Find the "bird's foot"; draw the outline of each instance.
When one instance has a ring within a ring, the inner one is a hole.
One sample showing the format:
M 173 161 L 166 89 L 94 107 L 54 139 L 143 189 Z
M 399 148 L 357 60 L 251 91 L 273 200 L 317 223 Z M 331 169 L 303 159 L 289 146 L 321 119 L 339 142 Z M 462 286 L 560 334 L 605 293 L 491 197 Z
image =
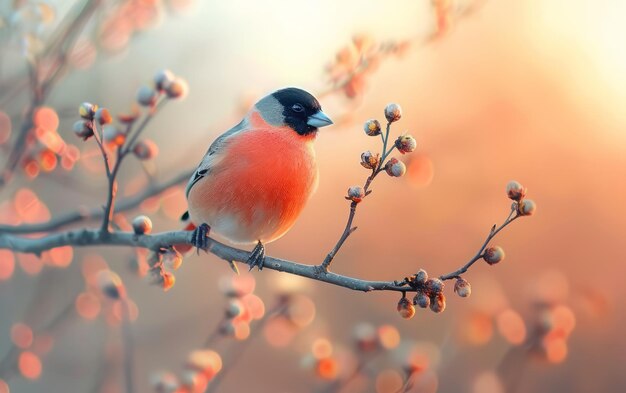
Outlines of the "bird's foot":
M 259 271 L 263 268 L 265 260 L 265 248 L 261 242 L 262 241 L 258 241 L 257 245 L 253 249 L 246 263 L 249 265 L 250 272 L 256 265 L 258 267 Z
M 208 247 L 209 239 L 210 227 L 207 223 L 203 223 L 195 229 L 192 234 L 192 238 L 191 242 L 194 247 L 196 247 L 197 253 L 199 254 L 200 249 L 206 251 Z

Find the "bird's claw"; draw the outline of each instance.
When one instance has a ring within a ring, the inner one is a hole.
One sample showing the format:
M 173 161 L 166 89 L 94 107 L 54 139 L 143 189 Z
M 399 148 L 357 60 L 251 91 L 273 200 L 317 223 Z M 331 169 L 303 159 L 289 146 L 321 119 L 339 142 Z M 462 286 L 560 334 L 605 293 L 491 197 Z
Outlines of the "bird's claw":
M 249 265 L 249 272 L 256 266 L 258 267 L 259 271 L 263 269 L 264 264 L 265 260 L 265 249 L 260 240 L 252 251 L 246 263 Z
M 208 224 L 204 223 L 199 226 L 193 231 L 191 243 L 196 248 L 198 255 L 201 248 L 206 251 L 208 247 L 209 239 L 210 228 Z

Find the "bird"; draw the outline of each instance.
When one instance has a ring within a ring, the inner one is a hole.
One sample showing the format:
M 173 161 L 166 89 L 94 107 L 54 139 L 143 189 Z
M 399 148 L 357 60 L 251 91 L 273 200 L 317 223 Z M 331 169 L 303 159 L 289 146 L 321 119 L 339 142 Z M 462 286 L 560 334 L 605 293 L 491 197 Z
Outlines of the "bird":
M 209 234 L 214 232 L 234 244 L 255 244 L 247 262 L 251 271 L 255 266 L 261 271 L 265 262 L 265 245 L 282 237 L 294 224 L 318 184 L 318 170 L 313 143 L 320 128 L 333 124 L 332 120 L 324 113 L 318 100 L 311 94 L 299 88 L 289 87 L 275 91 L 259 100 L 237 125 L 222 134 L 214 140 L 190 178 L 185 191 L 188 203 L 188 211 L 181 217 L 192 224 L 188 228 L 194 228 L 191 243 L 198 250 L 208 248 Z

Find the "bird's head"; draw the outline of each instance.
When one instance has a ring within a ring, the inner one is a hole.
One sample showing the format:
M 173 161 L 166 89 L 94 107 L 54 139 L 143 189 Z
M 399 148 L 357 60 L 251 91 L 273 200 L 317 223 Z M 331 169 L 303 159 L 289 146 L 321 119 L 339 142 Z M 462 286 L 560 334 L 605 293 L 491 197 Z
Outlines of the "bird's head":
M 300 135 L 308 135 L 317 132 L 319 128 L 333 124 L 329 117 L 323 112 L 317 99 L 309 93 L 301 89 L 291 87 L 278 90 L 263 98 L 255 104 L 255 108 L 260 114 L 266 122 L 274 126 L 281 127 L 287 126 L 292 129 Z

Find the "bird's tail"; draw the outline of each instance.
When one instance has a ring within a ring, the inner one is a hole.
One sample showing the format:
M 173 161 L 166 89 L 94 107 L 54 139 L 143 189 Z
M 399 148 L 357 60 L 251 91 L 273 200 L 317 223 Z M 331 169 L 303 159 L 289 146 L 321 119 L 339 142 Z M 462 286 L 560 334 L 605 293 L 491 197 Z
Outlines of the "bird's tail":
M 191 221 L 190 216 L 187 210 L 181 217 L 180 219 L 183 224 L 182 230 L 187 231 L 192 231 L 196 229 L 196 225 Z M 189 252 L 193 247 L 192 245 L 188 244 L 177 244 L 173 246 L 176 250 L 182 254 Z

